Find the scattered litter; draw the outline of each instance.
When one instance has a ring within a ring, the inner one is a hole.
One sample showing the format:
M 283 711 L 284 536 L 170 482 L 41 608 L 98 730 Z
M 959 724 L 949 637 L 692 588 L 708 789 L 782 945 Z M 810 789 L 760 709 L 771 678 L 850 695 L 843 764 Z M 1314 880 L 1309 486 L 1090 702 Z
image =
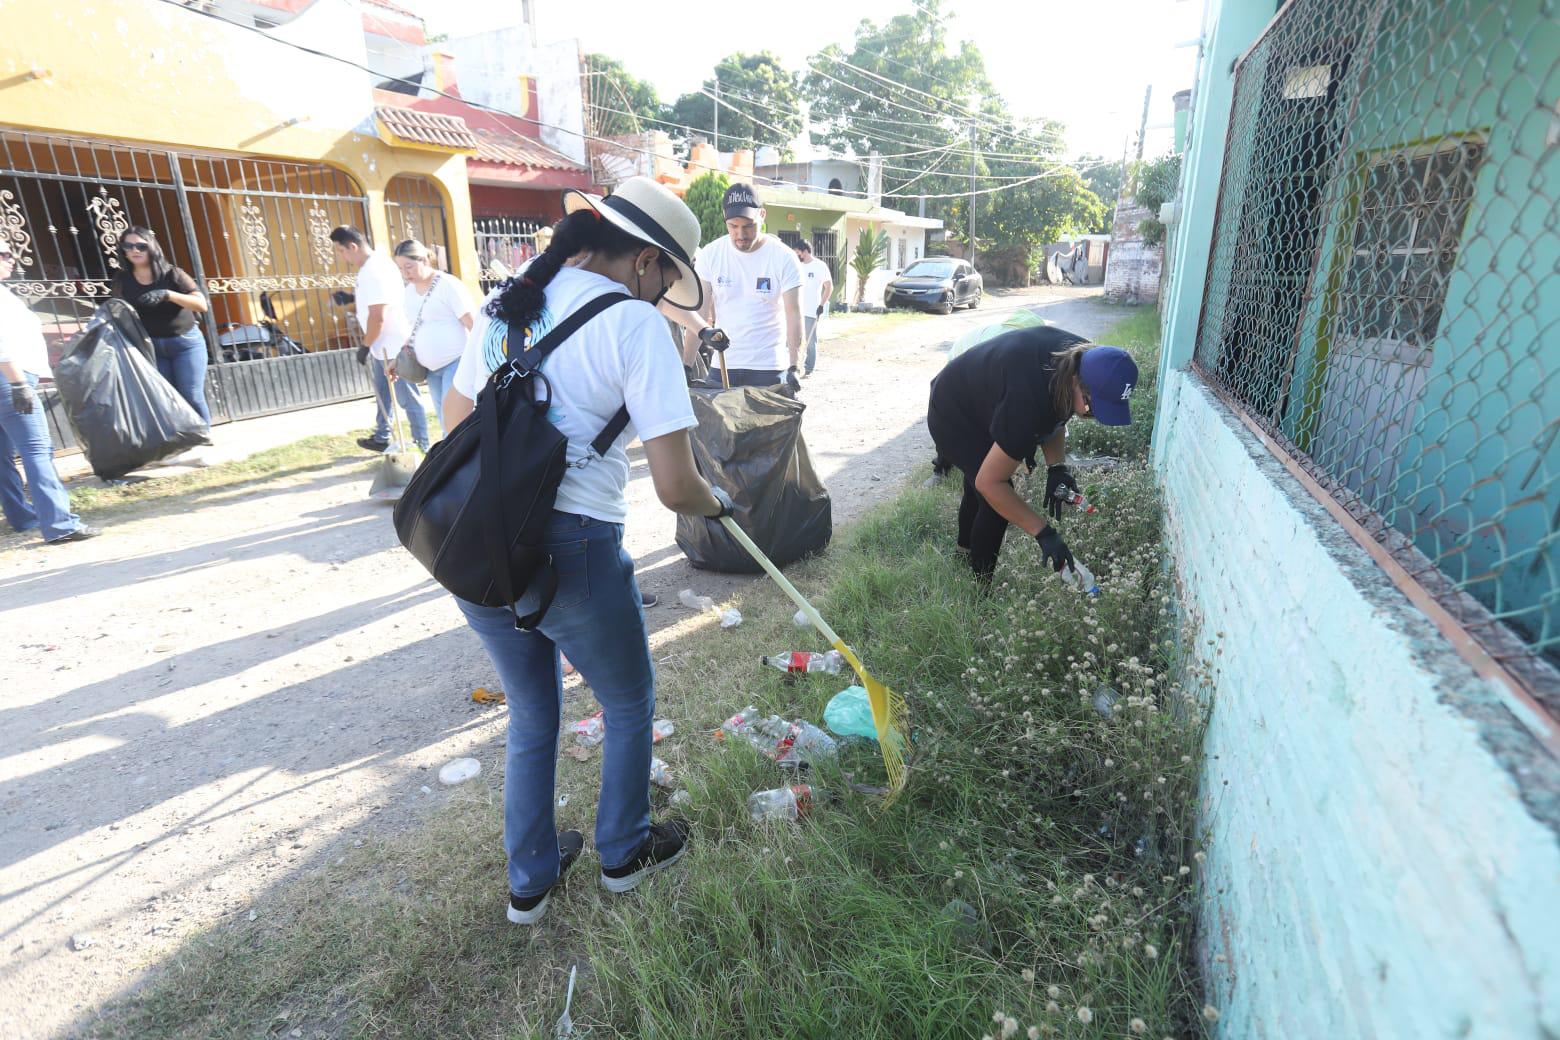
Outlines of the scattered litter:
M 669 767 L 665 761 L 657 757 L 653 757 L 650 769 L 649 779 L 652 784 L 668 789 L 672 788 L 674 784 Z
M 253 922 L 257 920 L 258 914 L 257 910 L 251 909 L 247 916 L 248 921 Z
M 811 623 L 805 611 L 799 610 L 793 615 L 792 621 L 794 626 L 801 628 L 805 628 L 810 627 Z
M 662 719 L 653 721 L 652 732 L 653 743 L 657 743 L 665 738 L 674 734 L 675 730 L 674 724 L 670 720 Z
M 827 792 L 815 789 L 807 784 L 796 784 L 776 789 L 756 792 L 748 798 L 748 807 L 751 818 L 756 822 L 771 820 L 786 820 L 794 822 L 809 814 L 816 805 L 830 801 L 831 797 Z
M 70 937 L 69 944 L 71 949 L 78 952 L 89 948 L 96 945 L 96 938 L 88 933 L 78 933 Z
M 673 806 L 685 806 L 692 804 L 692 797 L 689 791 L 682 789 L 673 793 L 669 799 L 669 804 Z
M 501 691 L 491 691 L 485 687 L 477 687 L 471 694 L 471 701 L 482 704 L 506 704 L 506 695 Z
M 970 904 L 962 900 L 954 899 L 945 906 L 941 913 L 943 920 L 952 926 L 954 937 L 961 942 L 975 946 L 985 946 L 989 939 L 989 932 L 978 910 Z
M 824 721 L 829 730 L 839 737 L 862 737 L 876 742 L 878 738 L 876 725 L 873 718 L 869 696 L 865 688 L 859 685 L 852 685 L 831 698 L 824 710 Z
M 565 1007 L 564 1011 L 555 1025 L 555 1040 L 571 1040 L 575 1036 L 575 1032 L 570 1013 L 577 972 L 577 965 L 572 965 L 571 969 Z
M 563 793 L 558 796 L 557 802 L 557 806 L 559 809 L 566 807 L 570 799 L 569 793 Z
M 420 788 L 420 792 L 425 795 L 430 795 L 432 791 L 431 787 L 427 785 L 422 785 Z
M 838 674 L 845 668 L 846 662 L 844 656 L 837 650 L 831 650 L 826 653 L 804 652 L 788 652 L 761 658 L 762 664 L 790 674 L 823 673 Z
M 591 753 L 590 748 L 574 745 L 565 749 L 564 754 L 578 761 L 583 762 L 589 760 Z
M 439 781 L 446 786 L 452 786 L 462 783 L 479 775 L 481 771 L 480 761 L 467 757 L 455 759 L 445 764 L 439 771 Z
M 601 710 L 594 714 L 572 724 L 571 730 L 575 735 L 576 744 L 585 747 L 593 747 L 602 743 L 604 739 L 604 714 Z
M 1066 459 L 1066 465 L 1071 469 L 1089 469 L 1093 468 L 1104 469 L 1113 468 L 1120 464 L 1120 460 L 1114 457 L 1105 455 L 1099 456 L 1073 456 L 1069 455 Z
M 743 618 L 740 612 L 734 608 L 728 608 L 720 612 L 720 627 L 724 629 L 732 629 L 740 626 L 743 622 Z
M 679 602 L 688 609 L 699 611 L 712 611 L 717 608 L 712 597 L 697 595 L 690 589 L 683 589 L 678 596 Z
M 1112 687 L 1102 685 L 1095 690 L 1091 702 L 1094 710 L 1104 718 L 1110 718 L 1119 695 Z
M 1084 564 L 1075 559 L 1071 563 L 1063 568 L 1058 574 L 1065 583 L 1074 587 L 1090 596 L 1098 596 L 1100 592 L 1100 587 L 1092 574 Z
M 811 759 L 831 759 L 837 754 L 837 745 L 833 738 L 805 720 L 788 722 L 775 715 L 761 716 L 756 707 L 750 706 L 743 711 L 727 720 L 716 734 L 718 739 L 734 736 L 749 743 L 767 756 L 782 764 L 807 762 Z

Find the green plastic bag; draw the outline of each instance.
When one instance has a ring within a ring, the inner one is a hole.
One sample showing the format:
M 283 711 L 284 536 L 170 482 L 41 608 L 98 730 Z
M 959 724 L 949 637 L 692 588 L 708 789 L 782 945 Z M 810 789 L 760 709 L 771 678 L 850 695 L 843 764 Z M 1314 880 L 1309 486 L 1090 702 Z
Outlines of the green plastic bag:
M 877 741 L 877 731 L 873 718 L 869 698 L 866 689 L 859 685 L 852 685 L 831 698 L 824 711 L 824 720 L 828 729 L 840 737 L 855 736 Z
M 1000 322 L 981 327 L 966 333 L 955 341 L 950 348 L 946 359 L 950 361 L 977 345 L 998 335 L 1020 328 L 1033 328 L 1051 324 L 1046 320 L 1026 309 L 1019 309 Z

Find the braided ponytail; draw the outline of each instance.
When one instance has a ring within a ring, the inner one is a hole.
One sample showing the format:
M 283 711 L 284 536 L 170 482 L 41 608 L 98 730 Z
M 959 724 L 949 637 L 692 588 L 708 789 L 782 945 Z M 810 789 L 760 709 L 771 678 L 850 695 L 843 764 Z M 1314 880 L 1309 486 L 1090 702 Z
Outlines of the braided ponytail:
M 604 219 L 592 208 L 585 207 L 567 215 L 553 228 L 553 236 L 547 248 L 526 267 L 523 273 L 509 278 L 496 298 L 486 306 L 486 314 L 517 329 L 530 327 L 537 319 L 545 307 L 545 289 L 566 262 L 577 255 L 587 252 L 614 258 L 635 253 L 652 244 L 631 235 Z

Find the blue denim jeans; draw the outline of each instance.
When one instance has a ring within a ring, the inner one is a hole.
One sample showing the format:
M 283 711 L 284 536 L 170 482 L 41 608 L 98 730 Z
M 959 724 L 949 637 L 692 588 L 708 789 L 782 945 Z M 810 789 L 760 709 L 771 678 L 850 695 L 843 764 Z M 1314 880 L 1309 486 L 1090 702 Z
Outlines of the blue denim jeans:
M 804 372 L 809 375 L 814 371 L 817 358 L 817 338 L 820 319 L 816 317 L 804 317 L 804 349 L 805 353 Z
M 650 817 L 649 777 L 654 706 L 654 674 L 633 563 L 622 545 L 622 526 L 575 514 L 555 512 L 545 540 L 560 579 L 556 598 L 537 631 L 517 631 L 511 611 L 456 601 L 487 651 L 506 693 L 508 720 L 504 804 L 504 840 L 511 892 L 522 897 L 541 894 L 558 879 L 559 863 L 555 817 L 555 774 L 562 709 L 560 650 L 570 658 L 604 710 L 605 738 L 594 842 L 604 868 L 626 864 L 647 837 Z M 522 600 L 522 614 L 536 605 Z
M 80 518 L 70 511 L 69 498 L 53 464 L 53 446 L 42 401 L 29 415 L 14 411 L 8 385 L 0 380 L 0 509 L 11 527 L 18 532 L 41 528 L 43 539 L 49 541 L 68 535 L 82 526 Z M 24 492 L 23 481 L 12 460 L 19 453 L 32 501 L 30 505 Z M 37 376 L 28 373 L 27 380 L 36 390 L 38 383 Z
M 458 359 L 443 367 L 429 372 L 426 383 L 435 411 L 438 416 L 443 435 L 449 435 L 449 426 L 444 417 L 444 402 L 447 392 L 454 383 L 454 379 L 459 363 Z
M 748 386 L 767 388 L 781 383 L 784 370 L 758 370 L 731 368 L 728 374 L 731 387 Z M 711 370 L 711 381 L 718 383 L 721 378 L 718 362 Z
M 158 371 L 191 406 L 206 424 L 210 427 L 210 414 L 204 391 L 204 386 L 209 357 L 204 337 L 197 326 L 181 335 L 172 337 L 152 337 Z
M 412 440 L 426 451 L 430 443 L 426 412 L 418 385 L 399 379 L 395 381 L 397 403 L 404 414 L 404 421 L 409 423 Z M 390 407 L 390 384 L 383 361 L 371 357 L 369 363 L 374 383 L 377 407 L 373 438 L 382 441 L 389 440 L 390 434 L 389 411 Z

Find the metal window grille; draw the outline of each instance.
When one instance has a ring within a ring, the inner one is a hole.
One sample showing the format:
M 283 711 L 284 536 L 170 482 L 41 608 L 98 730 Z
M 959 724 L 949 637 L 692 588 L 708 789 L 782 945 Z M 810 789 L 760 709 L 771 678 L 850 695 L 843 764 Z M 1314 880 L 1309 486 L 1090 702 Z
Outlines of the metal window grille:
M 1556 233 L 1560 175 L 1560 45 L 1554 0 L 1290 0 L 1238 67 L 1195 365 L 1205 380 L 1274 439 L 1504 667 L 1554 712 L 1560 707 L 1560 473 L 1560 237 Z
M 402 174 L 391 178 L 386 186 L 384 198 L 386 220 L 392 240 L 384 246 L 386 252 L 392 252 L 402 240 L 418 240 L 431 252 L 435 267 L 446 272 L 450 271 L 450 243 L 447 218 L 442 196 L 431 180 L 418 175 Z
M 479 217 L 474 220 L 475 249 L 480 267 L 480 282 L 484 293 L 490 291 L 537 253 L 536 233 L 543 227 L 539 222 L 502 217 Z

